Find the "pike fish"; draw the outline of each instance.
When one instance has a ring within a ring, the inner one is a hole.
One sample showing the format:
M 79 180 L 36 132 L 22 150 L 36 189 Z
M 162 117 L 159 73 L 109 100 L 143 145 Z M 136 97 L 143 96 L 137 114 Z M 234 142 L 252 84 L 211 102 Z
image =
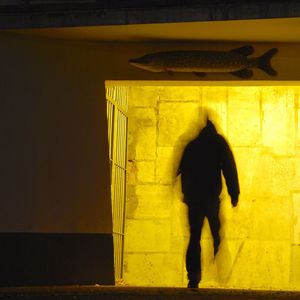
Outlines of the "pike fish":
M 159 52 L 145 55 L 141 57 L 128 60 L 130 64 L 141 69 L 153 72 L 165 72 L 171 75 L 171 74 L 184 72 L 193 73 L 199 77 L 203 77 L 207 73 L 230 73 L 244 79 L 251 78 L 253 75 L 251 68 L 258 68 L 272 76 L 276 76 L 277 72 L 272 68 L 270 62 L 272 57 L 277 53 L 278 49 L 276 48 L 272 48 L 260 57 L 247 57 L 254 53 L 254 48 L 250 44 L 242 47 L 234 49 L 230 51 L 205 51 L 201 50 L 179 51 Z

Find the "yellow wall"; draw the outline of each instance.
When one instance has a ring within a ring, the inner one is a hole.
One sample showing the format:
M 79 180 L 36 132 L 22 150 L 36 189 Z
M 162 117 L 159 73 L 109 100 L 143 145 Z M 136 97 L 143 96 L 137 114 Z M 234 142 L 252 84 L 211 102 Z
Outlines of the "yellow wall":
M 188 230 L 185 205 L 181 201 L 181 194 L 179 180 L 175 180 L 174 175 L 180 154 L 185 144 L 198 131 L 203 111 L 209 110 L 219 130 L 229 141 L 236 159 L 239 173 L 241 193 L 238 208 L 232 208 L 225 187 L 221 195 L 222 244 L 216 260 L 213 259 L 212 241 L 207 223 L 205 223 L 202 240 L 203 286 L 208 287 L 260 288 L 267 289 L 300 289 L 300 244 L 300 182 L 299 87 L 295 86 L 165 86 L 157 86 L 130 86 L 129 105 L 129 166 L 125 254 L 125 280 L 131 285 L 168 286 L 186 286 L 186 276 L 184 262 L 188 236 Z

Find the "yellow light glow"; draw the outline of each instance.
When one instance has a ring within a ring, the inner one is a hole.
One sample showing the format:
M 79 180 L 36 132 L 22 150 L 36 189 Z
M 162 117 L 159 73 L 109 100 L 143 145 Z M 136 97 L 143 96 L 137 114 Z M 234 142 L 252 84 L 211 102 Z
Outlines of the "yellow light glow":
M 221 195 L 221 247 L 218 256 L 214 260 L 212 241 L 207 222 L 205 222 L 202 234 L 202 287 L 282 289 L 300 289 L 300 273 L 299 269 L 300 255 L 300 165 L 299 87 L 292 86 L 131 86 L 129 96 L 129 130 L 128 149 L 129 161 L 128 170 L 127 209 L 125 251 L 125 280 L 129 285 L 152 286 L 186 286 L 185 251 L 189 234 L 186 217 L 186 208 L 181 199 L 180 183 L 175 178 L 175 172 L 182 149 L 203 124 L 203 111 L 209 111 L 212 119 L 217 125 L 218 131 L 224 135 L 231 145 L 238 167 L 241 193 L 238 207 L 233 209 L 225 187 Z

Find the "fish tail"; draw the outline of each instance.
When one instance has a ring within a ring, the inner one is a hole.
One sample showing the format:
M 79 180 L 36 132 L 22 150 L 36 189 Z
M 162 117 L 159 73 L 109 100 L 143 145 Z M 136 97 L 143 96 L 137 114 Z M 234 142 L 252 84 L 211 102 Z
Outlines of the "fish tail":
M 258 63 L 258 68 L 264 71 L 268 74 L 272 76 L 276 76 L 277 74 L 277 73 L 272 67 L 270 63 L 272 58 L 278 51 L 278 49 L 276 48 L 272 48 L 260 57 L 259 56 Z

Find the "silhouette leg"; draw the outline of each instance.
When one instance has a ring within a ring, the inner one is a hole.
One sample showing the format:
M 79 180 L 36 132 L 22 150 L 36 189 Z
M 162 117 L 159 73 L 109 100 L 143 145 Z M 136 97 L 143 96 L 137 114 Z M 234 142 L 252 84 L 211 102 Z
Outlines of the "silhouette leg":
M 201 208 L 190 205 L 189 208 L 189 213 L 190 237 L 188 246 L 186 254 L 186 267 L 188 275 L 189 283 L 189 287 L 197 287 L 201 279 L 201 249 L 200 245 L 201 231 L 203 223 L 204 217 L 205 217 L 204 212 Z
M 207 216 L 210 227 L 211 232 L 213 237 L 214 245 L 214 255 L 216 255 L 218 251 L 220 243 L 220 237 L 219 232 L 220 228 L 219 211 L 219 199 L 217 200 L 212 202 L 212 204 L 207 210 Z

